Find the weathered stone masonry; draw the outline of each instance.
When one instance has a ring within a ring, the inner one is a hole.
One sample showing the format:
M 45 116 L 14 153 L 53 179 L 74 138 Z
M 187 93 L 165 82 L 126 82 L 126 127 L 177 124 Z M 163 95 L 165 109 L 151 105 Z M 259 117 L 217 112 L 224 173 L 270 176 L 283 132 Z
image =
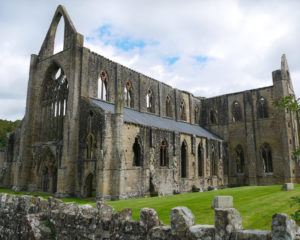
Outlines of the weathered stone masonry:
M 288 219 L 287 215 L 283 214 L 274 214 L 272 221 L 272 231 L 252 230 L 244 230 L 242 226 L 242 219 L 238 211 L 233 208 L 232 204 L 222 197 L 220 202 L 215 209 L 215 225 L 195 225 L 194 216 L 188 208 L 184 207 L 177 207 L 172 209 L 170 216 L 171 226 L 164 225 L 161 223 L 155 210 L 147 208 L 142 209 L 140 213 L 140 221 L 133 221 L 131 209 L 126 209 L 120 212 L 116 212 L 110 207 L 98 201 L 96 208 L 86 205 L 81 206 L 74 204 L 66 204 L 57 199 L 53 198 L 45 200 L 38 197 L 26 196 L 17 196 L 2 194 L 0 196 L 0 239 L 39 240 L 58 239 L 63 240 L 67 239 L 78 240 L 90 239 L 117 240 L 119 239 L 128 240 L 146 239 L 151 240 L 262 240 L 293 240 L 300 239 L 297 235 L 298 227 L 293 220 Z
M 161 195 L 184 192 L 194 189 L 203 189 L 233 185 L 260 185 L 289 182 L 299 182 L 300 169 L 292 159 L 292 152 L 299 146 L 298 121 L 296 114 L 274 107 L 273 102 L 294 93 L 286 57 L 282 56 L 280 69 L 273 72 L 273 82 L 272 86 L 210 98 L 197 97 L 190 93 L 174 88 L 119 64 L 95 53 L 84 47 L 84 37 L 77 31 L 64 7 L 58 6 L 39 53 L 31 56 L 25 116 L 19 129 L 10 135 L 4 157 L 0 157 L 0 186 L 11 187 L 17 190 L 25 189 L 32 191 L 36 190 L 54 193 L 58 196 L 96 196 L 102 199 L 116 199 L 152 195 Z M 64 46 L 62 51 L 54 53 L 56 29 L 62 17 L 64 21 Z

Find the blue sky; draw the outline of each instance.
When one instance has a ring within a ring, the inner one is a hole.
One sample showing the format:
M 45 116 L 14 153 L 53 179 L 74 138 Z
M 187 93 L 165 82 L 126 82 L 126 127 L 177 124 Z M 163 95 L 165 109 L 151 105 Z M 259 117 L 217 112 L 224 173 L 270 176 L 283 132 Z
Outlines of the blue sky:
M 104 56 L 177 88 L 189 91 L 198 96 L 208 97 L 238 91 L 272 85 L 271 72 L 279 68 L 281 54 L 286 53 L 296 94 L 300 95 L 300 55 L 299 51 L 300 27 L 300 1 L 294 0 L 287 1 L 271 0 L 254 1 L 250 0 L 204 1 L 192 0 L 188 1 L 172 0 L 160 1 L 116 0 L 106 1 L 100 0 L 76 1 L 1 0 L 0 5 L 0 32 L 1 36 L 0 49 L 0 118 L 12 119 L 21 118 L 24 114 L 30 56 L 33 53 L 38 53 L 56 8 L 58 4 L 64 4 L 78 32 L 85 36 L 85 46 Z M 62 34 L 58 34 L 57 45 L 61 44 L 60 38 Z

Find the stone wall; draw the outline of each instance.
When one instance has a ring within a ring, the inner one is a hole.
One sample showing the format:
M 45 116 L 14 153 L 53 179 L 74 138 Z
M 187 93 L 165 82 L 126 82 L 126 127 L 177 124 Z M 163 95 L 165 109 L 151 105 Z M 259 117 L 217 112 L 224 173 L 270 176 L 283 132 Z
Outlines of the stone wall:
M 17 196 L 2 194 L 0 196 L 0 239 L 100 239 L 104 240 L 113 239 L 136 240 L 134 239 L 165 240 L 195 240 L 199 239 L 212 240 L 250 240 L 284 240 L 300 239 L 297 235 L 298 227 L 293 220 L 288 219 L 287 215 L 283 214 L 274 214 L 272 221 L 272 231 L 250 230 L 244 230 L 242 227 L 242 219 L 239 213 L 232 205 L 232 197 L 215 197 L 213 204 L 215 208 L 215 225 L 195 225 L 194 217 L 191 211 L 185 207 L 176 207 L 171 210 L 170 220 L 171 226 L 164 225 L 161 223 L 155 210 L 148 208 L 141 209 L 139 222 L 132 220 L 132 214 L 131 209 L 126 209 L 120 212 L 116 212 L 110 207 L 98 201 L 95 208 L 87 205 L 66 204 L 57 199 L 51 198 L 47 200 L 38 197 L 26 196 Z

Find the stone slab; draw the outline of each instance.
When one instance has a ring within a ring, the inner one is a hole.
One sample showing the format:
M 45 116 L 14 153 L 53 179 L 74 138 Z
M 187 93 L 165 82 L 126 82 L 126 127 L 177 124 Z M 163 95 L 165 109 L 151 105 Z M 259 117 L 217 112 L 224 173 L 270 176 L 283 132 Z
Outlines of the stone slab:
M 219 208 L 233 208 L 233 197 L 231 196 L 216 196 L 213 200 L 212 204 L 212 208 L 214 209 Z
M 282 190 L 285 191 L 289 191 L 294 190 L 294 184 L 292 183 L 285 183 L 284 185 L 283 183 Z

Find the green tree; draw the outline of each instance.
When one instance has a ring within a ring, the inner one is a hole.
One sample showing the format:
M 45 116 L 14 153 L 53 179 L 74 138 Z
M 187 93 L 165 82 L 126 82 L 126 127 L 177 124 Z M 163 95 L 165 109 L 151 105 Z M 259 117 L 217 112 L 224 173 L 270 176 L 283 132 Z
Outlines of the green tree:
M 20 121 L 21 120 L 11 121 L 0 119 L 0 149 L 2 149 L 6 146 L 7 142 L 7 134 L 15 130 L 18 125 L 19 127 Z

